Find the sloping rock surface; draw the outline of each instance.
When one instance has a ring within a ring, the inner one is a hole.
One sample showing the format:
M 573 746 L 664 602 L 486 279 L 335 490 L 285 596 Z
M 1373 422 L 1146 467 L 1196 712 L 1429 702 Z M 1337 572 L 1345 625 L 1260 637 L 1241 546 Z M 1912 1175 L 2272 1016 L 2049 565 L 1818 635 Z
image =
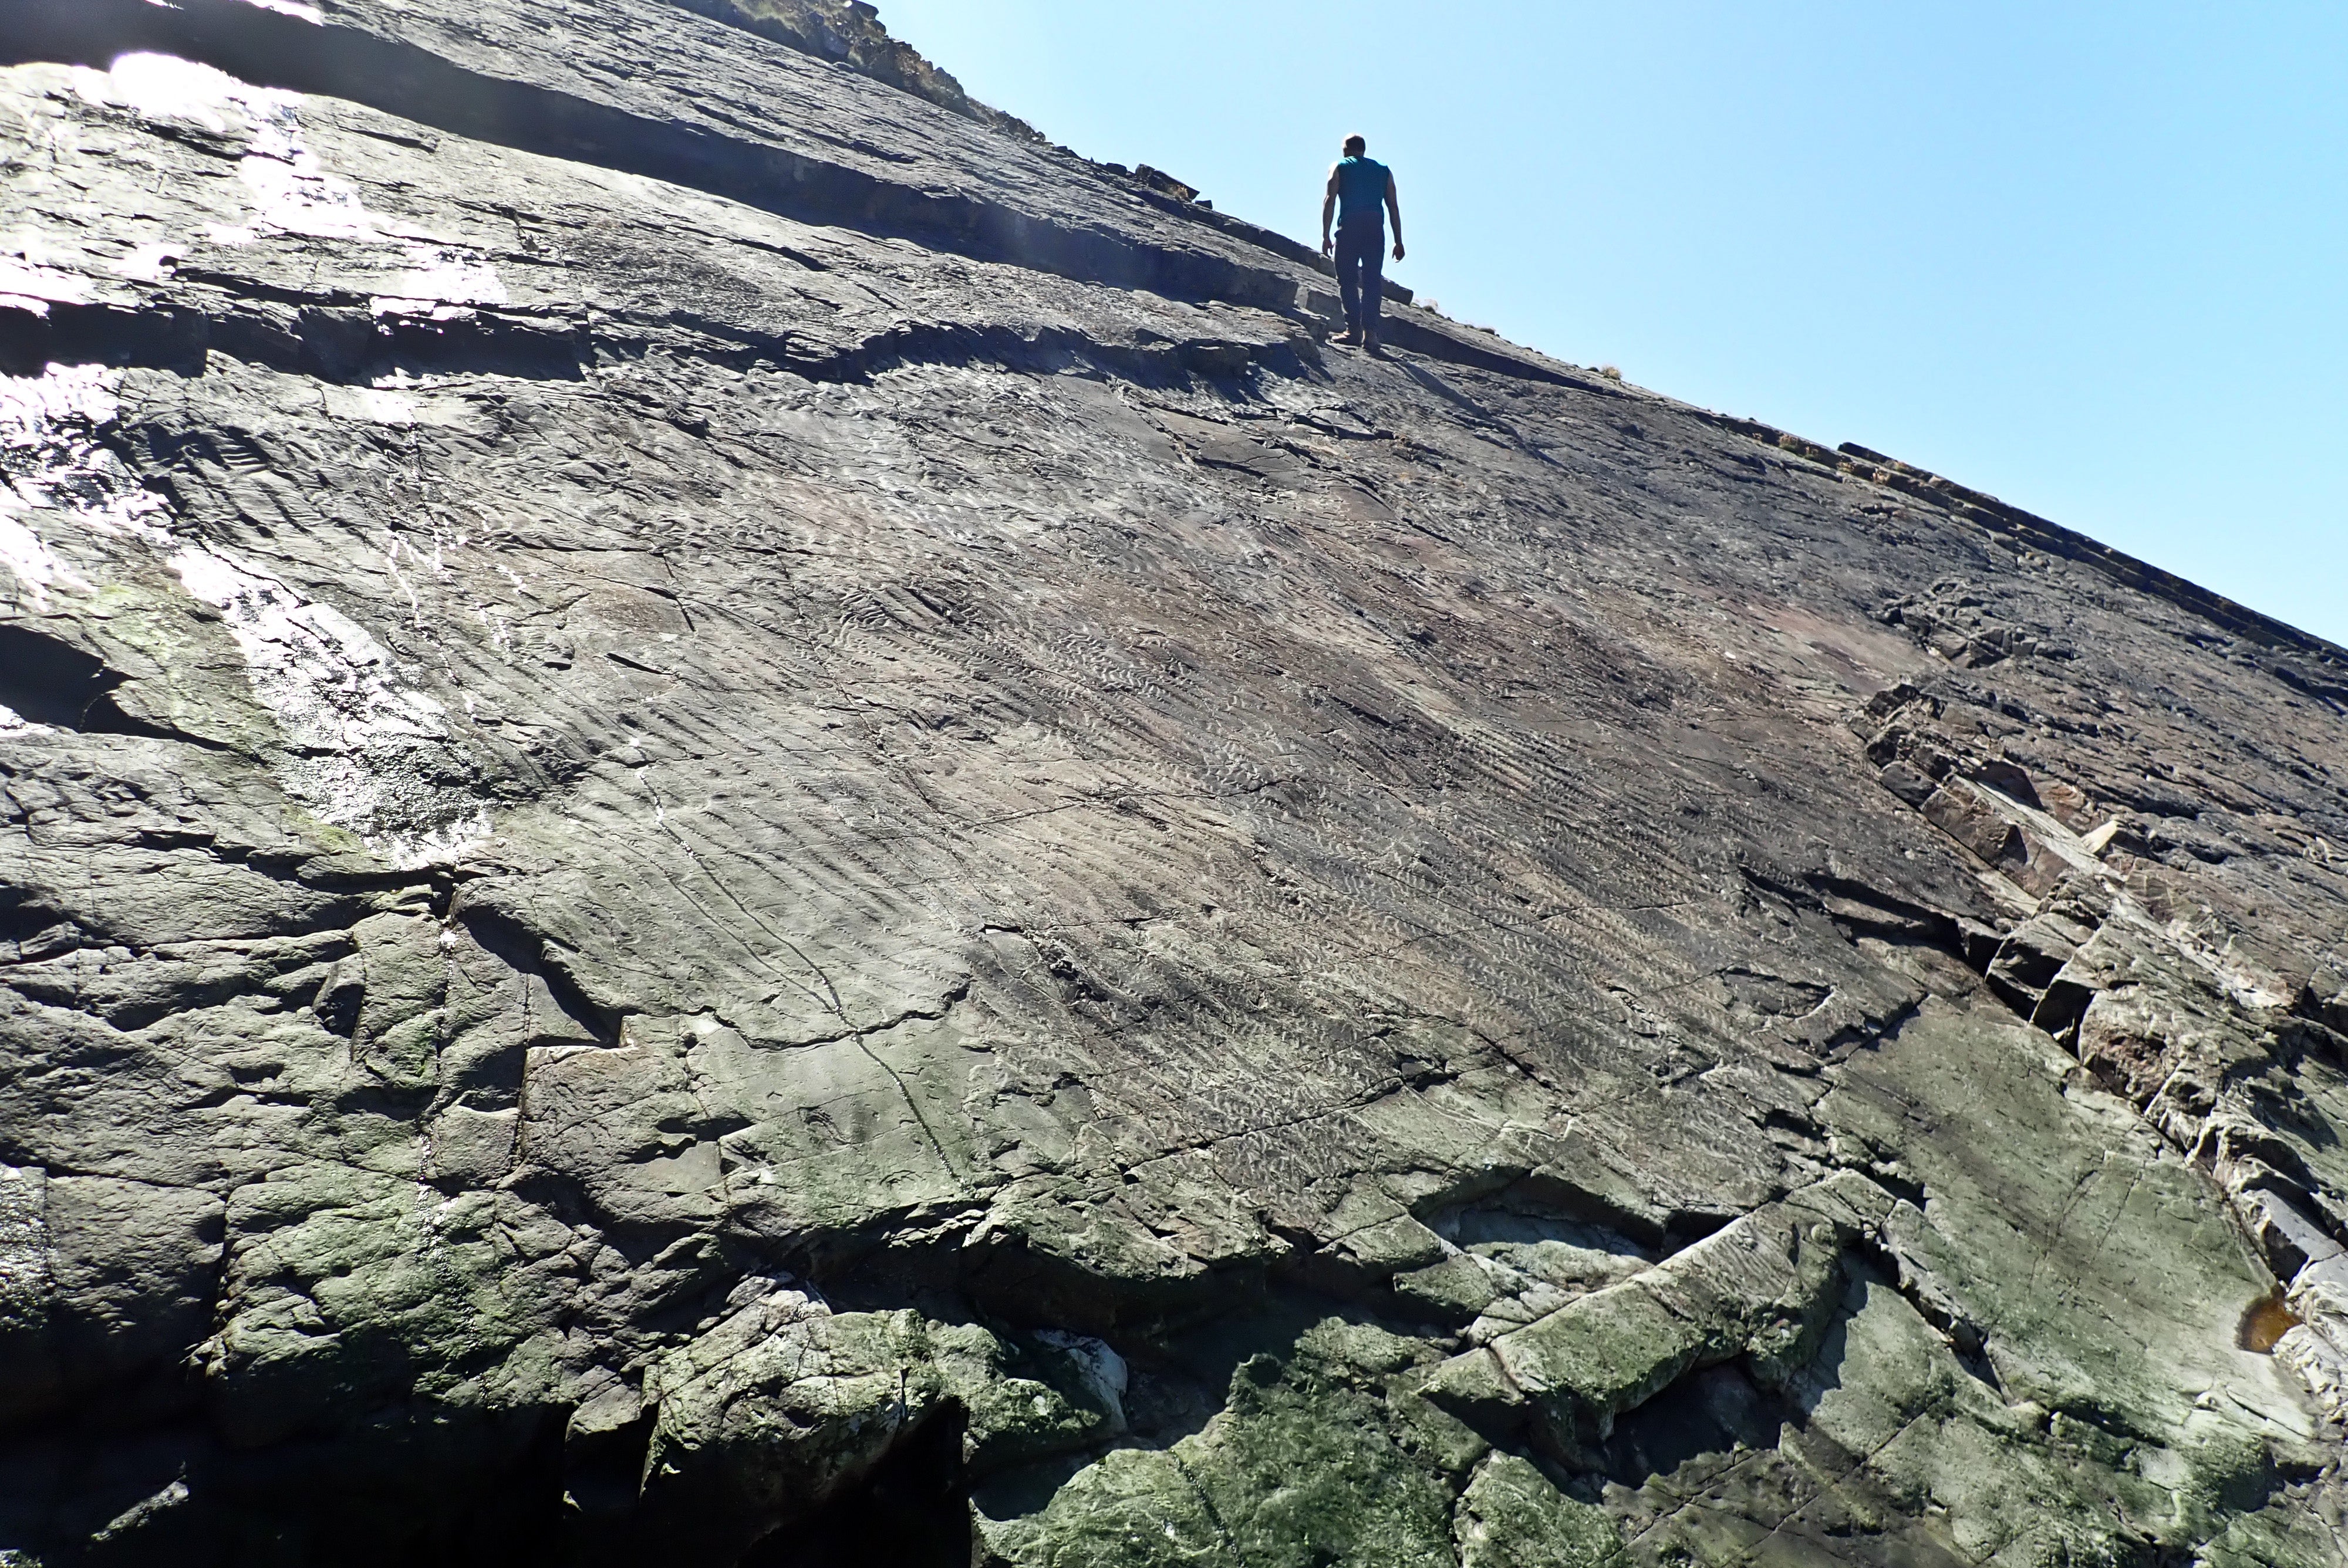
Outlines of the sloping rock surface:
M 1033 140 L 1041 139 L 1025 123 L 970 98 L 958 81 L 906 45 L 891 37 L 873 6 L 863 0 L 674 0 L 706 16 L 747 29 L 798 50 L 851 68 L 994 128 Z
M 1673 403 L 1398 305 L 1390 358 L 1329 349 L 1328 287 L 1298 247 L 764 33 L 651 0 L 5 3 L 0 15 L 0 1560 L 13 1563 L 967 1563 L 1010 1565 L 2294 1564 L 2341 1561 L 2340 1435 L 2348 1387 L 2348 654 L 1941 478 Z

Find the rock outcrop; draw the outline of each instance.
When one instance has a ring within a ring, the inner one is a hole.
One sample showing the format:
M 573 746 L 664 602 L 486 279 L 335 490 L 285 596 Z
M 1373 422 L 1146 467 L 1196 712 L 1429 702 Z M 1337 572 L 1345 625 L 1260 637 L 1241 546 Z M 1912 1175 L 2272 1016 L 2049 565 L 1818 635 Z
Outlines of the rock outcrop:
M 850 67 L 994 128 L 1031 140 L 1041 139 L 1027 124 L 971 98 L 955 78 L 889 34 L 875 7 L 862 0 L 676 0 L 705 16 L 742 27 L 791 47 Z
M 388 1563 L 1572 1565 L 1646 1563 L 2309 1564 L 2339 1562 L 2348 1354 L 2348 654 L 1942 478 L 1661 398 L 1398 304 L 1388 360 L 1325 348 L 1334 301 L 1300 248 L 940 98 L 908 62 L 645 0 L 5 1 L 0 16 L 0 1562 L 48 1564 Z

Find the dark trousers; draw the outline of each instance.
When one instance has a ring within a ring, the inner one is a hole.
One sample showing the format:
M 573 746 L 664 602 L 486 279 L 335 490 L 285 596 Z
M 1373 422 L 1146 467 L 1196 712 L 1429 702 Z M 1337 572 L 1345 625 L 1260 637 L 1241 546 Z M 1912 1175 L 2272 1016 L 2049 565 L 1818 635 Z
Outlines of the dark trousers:
M 1383 287 L 1382 272 L 1385 244 L 1382 223 L 1341 227 L 1335 234 L 1334 257 L 1339 290 L 1349 329 L 1370 336 L 1375 333 L 1380 314 Z

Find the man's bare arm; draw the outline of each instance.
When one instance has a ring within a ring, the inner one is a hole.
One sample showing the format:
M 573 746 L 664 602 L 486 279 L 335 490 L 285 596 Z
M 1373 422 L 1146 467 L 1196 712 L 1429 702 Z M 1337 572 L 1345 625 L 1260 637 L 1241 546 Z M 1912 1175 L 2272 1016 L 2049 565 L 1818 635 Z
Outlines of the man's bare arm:
M 1386 207 L 1392 218 L 1395 240 L 1392 255 L 1396 261 L 1404 260 L 1406 252 L 1403 241 L 1403 230 L 1396 182 L 1389 170 L 1385 198 Z
M 1321 250 L 1324 256 L 1333 254 L 1334 245 L 1331 236 L 1331 227 L 1339 192 L 1339 174 L 1337 165 L 1333 165 L 1328 178 L 1322 217 L 1323 238 Z

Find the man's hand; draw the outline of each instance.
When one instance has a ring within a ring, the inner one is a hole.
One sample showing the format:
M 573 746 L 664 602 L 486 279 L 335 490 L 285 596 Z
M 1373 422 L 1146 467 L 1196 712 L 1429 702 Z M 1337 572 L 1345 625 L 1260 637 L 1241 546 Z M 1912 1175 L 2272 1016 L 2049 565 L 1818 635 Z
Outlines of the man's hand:
M 1404 244 L 1398 239 L 1393 248 L 1393 258 L 1397 263 L 1405 260 L 1406 251 Z
M 1334 241 L 1325 232 L 1321 246 L 1321 253 L 1325 258 L 1334 257 Z

